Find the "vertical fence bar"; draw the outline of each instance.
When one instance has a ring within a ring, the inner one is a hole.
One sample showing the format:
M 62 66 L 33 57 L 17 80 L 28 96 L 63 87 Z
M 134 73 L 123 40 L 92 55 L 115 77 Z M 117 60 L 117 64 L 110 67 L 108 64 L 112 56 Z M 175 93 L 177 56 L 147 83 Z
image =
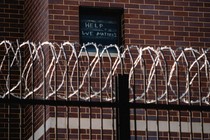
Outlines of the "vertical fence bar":
M 66 52 L 67 51 L 63 50 L 65 55 L 65 60 L 66 74 L 66 84 L 65 82 L 66 86 L 66 101 L 68 102 L 69 101 L 68 94 L 69 93 L 68 84 L 69 81 L 68 80 L 69 75 L 68 72 L 68 60 L 66 56 Z M 66 120 L 67 118 L 66 122 L 66 126 L 67 140 L 69 140 L 70 139 L 69 134 L 69 106 L 66 106 Z
M 116 130 L 115 132 L 116 124 L 117 124 L 116 121 L 116 110 L 113 106 L 112 109 L 112 139 L 115 140 L 116 140 Z M 111 77 L 111 85 L 112 83 L 111 92 L 111 96 L 112 102 L 111 100 L 112 103 L 116 101 L 114 101 L 114 97 L 113 86 L 114 88 L 113 83 L 113 77 Z
M 70 123 L 69 125 L 69 120 L 70 114 L 69 116 L 70 111 L 69 110 L 69 106 L 66 106 L 67 115 L 66 118 L 67 116 L 66 120 L 67 118 L 66 122 L 67 132 L 66 130 L 67 136 L 67 140 L 71 139 L 70 138 L 70 135 L 69 137 L 70 129 L 69 131 L 70 127 L 69 129 Z M 68 98 L 67 96 L 67 101 L 69 101 Z
M 168 86 L 167 82 L 168 84 L 168 65 L 166 60 L 167 60 L 162 52 L 160 53 L 163 55 L 163 59 L 165 66 L 164 73 L 165 71 L 165 82 L 166 96 L 166 105 L 169 105 L 169 97 Z M 167 118 L 168 132 L 168 139 L 170 140 L 171 138 L 171 133 L 170 135 L 171 130 L 170 123 L 170 111 L 168 108 L 167 113 Z
M 187 60 L 186 56 L 184 52 L 184 58 L 187 64 L 186 65 L 187 71 L 186 76 L 187 74 L 188 88 L 189 88 L 188 91 L 189 91 L 188 94 L 189 92 L 188 97 L 189 105 L 191 106 L 192 105 L 191 102 L 191 91 L 190 80 L 190 76 L 189 63 L 188 58 Z M 187 111 L 189 112 L 189 121 L 190 125 L 189 123 L 190 129 L 190 139 L 192 140 L 193 138 L 192 123 L 192 111 L 191 110 Z
M 91 74 L 90 76 L 91 72 L 90 60 L 89 53 L 88 56 L 88 71 L 89 69 L 88 74 L 88 90 L 89 98 L 89 102 L 91 102 Z M 90 116 L 89 121 L 90 124 L 89 129 L 89 138 L 92 139 L 92 107 L 89 107 L 89 118 Z
M 31 60 L 32 65 L 31 76 L 31 82 L 32 86 L 30 87 L 32 87 L 32 91 L 34 91 L 34 64 L 33 55 L 31 49 L 30 51 L 30 55 L 32 56 L 29 56 Z M 34 115 L 35 117 L 34 112 L 35 112 L 34 109 L 34 103 L 32 106 L 32 115 L 31 113 L 32 121 L 32 139 L 34 140 L 35 139 L 34 132 L 35 132 L 34 125 Z M 32 100 L 34 100 L 34 92 L 32 94 Z M 28 48 L 30 49 L 30 47 Z
M 10 61 L 10 49 L 8 52 L 8 77 L 9 75 L 8 82 L 8 87 L 9 91 L 8 96 L 8 100 L 11 100 L 10 93 L 11 95 L 10 91 L 11 85 L 11 76 Z M 11 106 L 12 105 L 8 104 L 8 140 L 10 140 L 10 137 L 11 133 L 10 135 L 11 129 Z
M 176 64 L 176 80 L 177 86 L 176 90 L 178 95 L 178 105 L 180 105 L 180 97 L 181 93 L 180 95 L 180 90 L 179 75 L 179 66 L 177 61 L 175 62 Z M 182 131 L 181 128 L 182 130 L 181 120 L 182 122 L 181 117 L 181 112 L 179 108 L 178 112 L 178 116 L 179 126 L 179 139 L 181 140 L 182 136 Z
M 143 63 L 143 78 L 144 82 L 143 80 L 144 87 L 144 91 L 145 95 L 144 99 L 144 103 L 147 104 L 147 100 L 146 87 L 146 76 L 147 72 L 146 71 L 146 66 L 145 61 L 146 60 L 142 59 Z M 149 136 L 148 138 L 148 123 L 147 114 L 147 110 L 145 107 L 144 112 L 145 110 L 145 130 L 146 132 L 145 133 L 146 137 L 145 135 L 146 139 L 147 140 L 148 140 Z
M 102 60 L 100 59 L 102 59 L 99 55 L 99 60 L 100 58 L 99 63 L 99 68 L 100 82 L 100 102 L 103 102 L 102 86 Z M 103 107 L 100 108 L 101 112 L 101 140 L 103 140 Z
M 79 64 L 80 60 L 79 62 L 79 56 L 77 59 L 77 82 L 78 96 L 77 101 L 81 102 L 80 101 L 80 73 Z M 79 105 L 78 110 L 78 140 L 82 139 L 81 138 L 80 136 L 81 128 L 81 124 L 80 119 L 81 115 L 80 117 L 80 110 L 81 112 L 80 107 Z
M 23 137 L 23 105 L 19 104 L 20 112 L 20 126 L 19 124 L 20 128 L 19 127 L 20 130 L 20 134 L 19 135 L 21 140 Z M 20 93 L 22 93 L 22 88 L 20 89 Z M 22 99 L 22 94 L 21 96 L 21 101 Z M 22 87 L 22 84 L 20 84 L 21 86 Z
M 42 60 L 43 66 L 43 70 L 41 71 L 43 71 L 42 75 L 43 79 L 43 100 L 46 100 L 46 89 L 47 91 L 46 86 L 46 79 L 45 75 L 46 71 L 46 58 L 43 50 L 41 46 L 42 59 L 44 60 Z M 46 105 L 43 105 L 43 119 L 44 133 L 43 139 L 46 140 Z
M 133 82 L 133 87 L 131 87 L 133 92 L 133 97 L 132 95 L 133 100 L 133 104 L 137 103 L 136 102 L 136 88 L 134 87 L 136 87 L 135 83 L 136 77 L 135 72 L 134 59 L 132 55 L 131 56 L 130 47 L 128 50 L 130 56 L 130 60 L 131 64 L 132 64 L 131 69 L 133 69 L 133 76 L 132 74 Z M 133 115 L 132 113 L 133 117 L 134 129 L 134 139 L 137 140 L 137 127 L 136 122 L 137 124 L 136 117 L 137 119 L 136 114 L 136 108 L 133 108 Z M 131 84 L 131 81 L 130 82 Z
M 133 79 L 134 83 L 133 90 L 133 98 L 134 102 L 133 102 L 135 105 L 136 101 L 136 95 L 135 82 L 136 78 L 135 74 L 135 70 L 134 66 L 132 66 L 133 68 Z M 136 140 L 137 140 L 137 126 L 136 123 L 137 125 L 137 121 L 136 118 L 137 120 L 136 113 L 136 108 L 133 108 L 134 112 L 134 133 L 135 137 L 134 135 L 135 139 Z
M 19 63 L 20 63 L 19 66 L 19 72 L 20 76 L 19 74 L 20 84 L 20 98 L 22 101 L 22 76 L 21 78 L 22 70 L 22 59 L 20 47 L 18 42 L 17 40 L 17 44 L 19 51 L 20 55 L 19 53 L 19 60 L 20 58 Z M 19 104 L 20 112 L 20 132 L 19 136 L 21 140 L 23 136 L 22 133 L 22 129 L 23 125 L 22 120 L 23 117 L 22 106 L 23 105 Z
M 133 108 L 134 109 L 134 135 L 136 135 L 134 136 L 135 137 L 135 140 L 137 140 L 137 117 L 136 117 L 136 108 Z M 134 98 L 134 104 L 136 103 L 136 91 L 135 91 L 135 72 L 134 72 L 134 87 L 133 87 L 133 92 L 134 92 L 133 97 Z M 135 71 L 135 70 L 134 70 Z
M 198 80 L 198 84 L 199 98 L 199 105 L 202 106 L 202 99 L 201 84 L 201 77 L 200 68 L 200 64 L 201 63 L 197 62 L 198 70 L 197 68 Z M 200 113 L 200 117 L 201 127 L 201 139 L 204 140 L 204 133 L 202 132 L 204 132 L 203 128 L 204 130 L 203 126 L 204 128 L 203 123 L 203 112 L 201 109 Z M 194 56 L 196 56 L 195 54 Z M 197 58 L 196 59 L 197 61 Z
M 201 85 L 201 76 L 200 72 L 199 68 L 200 70 L 200 66 L 199 64 L 198 75 L 198 79 L 199 93 L 199 102 L 200 100 L 199 105 L 202 106 L 202 98 Z M 201 123 L 201 139 L 204 140 L 204 131 L 203 118 L 203 111 L 200 111 L 200 115 L 201 121 L 200 119 Z
M 169 140 L 171 139 L 171 126 L 170 126 L 170 110 L 169 109 L 167 110 L 167 120 L 168 120 L 168 138 Z M 168 102 L 168 101 L 167 101 Z M 168 103 L 167 104 L 168 104 Z
M 115 120 L 116 112 L 114 107 L 112 107 L 112 140 L 115 140 L 116 138 L 116 137 L 115 134 L 116 136 L 115 129 Z M 112 75 L 110 79 L 111 81 L 110 80 L 111 87 L 110 91 L 111 93 L 111 101 L 112 103 L 115 102 L 114 99 L 114 93 L 113 86 L 114 88 L 113 83 L 113 77 Z M 108 52 L 108 54 L 110 62 L 110 66 L 111 74 L 113 73 L 112 64 L 113 66 L 111 57 Z
M 193 138 L 193 129 L 192 126 L 193 128 L 192 123 L 192 112 L 193 111 L 189 110 L 189 115 L 190 129 L 190 139 L 192 140 Z M 189 97 L 190 107 L 191 105 L 191 98 L 190 87 L 189 89 Z
M 157 83 L 157 69 L 155 66 L 155 78 L 154 76 L 155 80 L 155 85 L 154 83 L 155 89 L 155 101 L 157 102 L 155 102 L 158 106 L 158 96 Z M 159 112 L 158 114 L 159 110 L 157 108 L 156 111 L 156 118 L 157 132 L 157 140 L 159 140 Z
M 200 111 L 201 123 L 201 139 L 204 140 L 204 127 L 203 122 L 204 124 L 203 119 L 203 111 Z M 202 104 L 202 103 L 201 102 L 201 104 Z
M 118 140 L 124 140 L 122 139 L 130 140 L 130 116 L 129 101 L 129 97 L 128 80 L 128 75 L 125 74 L 121 75 L 119 74 L 116 79 L 116 87 L 117 85 L 116 92 L 118 97 L 118 101 L 117 101 L 119 105 L 119 111 L 118 115 L 119 115 L 117 119 L 118 119 L 118 126 L 117 130 L 119 135 Z
M 119 116 L 119 104 L 116 108 L 116 139 L 119 140 L 120 140 L 120 134 L 118 128 L 119 130 L 119 118 L 118 120 Z M 118 90 L 117 87 L 118 89 L 117 84 L 117 79 L 115 76 L 115 90 L 116 94 L 118 93 L 116 91 Z M 117 94 L 116 96 L 116 101 L 118 104 L 118 99 L 119 101 L 118 96 Z
M 165 77 L 166 83 L 165 81 L 166 87 L 166 93 L 167 105 L 169 105 L 169 97 L 168 86 L 167 82 L 168 84 L 168 65 L 166 61 L 166 59 L 164 56 L 165 68 Z M 171 135 L 170 131 L 171 133 L 170 119 L 170 111 L 168 108 L 167 113 L 168 127 L 168 139 L 170 140 L 171 139 Z
M 55 101 L 57 101 L 57 61 L 58 61 L 56 57 L 55 59 L 54 62 L 55 60 L 54 66 L 55 64 L 55 68 L 54 75 L 55 73 L 54 77 L 55 75 L 54 79 L 54 83 L 55 97 Z M 58 115 L 57 110 L 58 112 L 58 106 L 53 107 L 55 108 L 55 139 L 57 140 L 58 138 Z

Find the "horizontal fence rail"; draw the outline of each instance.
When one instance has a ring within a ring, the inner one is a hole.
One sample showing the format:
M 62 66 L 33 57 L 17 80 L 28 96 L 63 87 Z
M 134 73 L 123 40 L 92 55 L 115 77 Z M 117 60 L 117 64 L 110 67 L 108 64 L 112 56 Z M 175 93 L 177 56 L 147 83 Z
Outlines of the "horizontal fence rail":
M 47 99 L 54 97 L 61 99 L 68 99 L 76 97 L 86 101 L 93 99 L 101 99 L 107 101 L 115 100 L 115 94 L 112 89 L 114 82 L 113 76 L 119 73 L 125 73 L 129 74 L 130 102 L 138 101 L 148 103 L 154 103 L 159 101 L 174 102 L 183 102 L 189 104 L 202 103 L 209 104 L 210 88 L 210 67 L 209 60 L 210 48 L 202 48 L 198 50 L 193 48 L 178 48 L 174 49 L 170 47 L 159 47 L 155 48 L 151 47 L 126 46 L 122 52 L 117 45 L 110 45 L 100 49 L 100 47 L 93 43 L 85 44 L 81 46 L 77 44 L 66 42 L 59 44 L 47 42 L 36 44 L 32 42 L 14 43 L 7 41 L 2 41 L 0 44 L 1 49 L 0 58 L 0 74 L 2 78 L 0 86 L 0 98 L 4 98 L 9 95 L 14 97 L 23 99 L 32 98 L 42 98 Z M 95 52 L 88 51 L 88 47 L 93 47 Z M 43 89 L 47 87 L 47 93 L 44 95 Z M 116 49 L 115 53 L 111 52 L 109 48 Z M 96 84 L 89 85 L 90 80 Z M 137 86 L 141 84 L 141 89 Z M 68 90 L 68 93 L 63 91 Z M 196 85 L 197 89 L 194 88 Z

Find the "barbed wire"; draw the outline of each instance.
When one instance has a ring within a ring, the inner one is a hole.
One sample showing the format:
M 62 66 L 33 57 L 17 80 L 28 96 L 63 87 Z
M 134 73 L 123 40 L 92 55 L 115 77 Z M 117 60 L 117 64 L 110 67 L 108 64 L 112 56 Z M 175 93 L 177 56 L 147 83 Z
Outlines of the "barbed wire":
M 65 42 L 61 44 L 46 42 L 36 44 L 32 42 L 12 43 L 9 41 L 0 41 L 1 48 L 0 55 L 0 74 L 2 78 L 0 85 L 0 98 L 5 98 L 8 94 L 21 99 L 41 97 L 47 99 L 55 96 L 64 99 L 69 99 L 76 97 L 85 100 L 90 100 L 94 98 L 99 98 L 108 101 L 115 99 L 114 84 L 114 76 L 120 73 L 125 73 L 129 74 L 130 101 L 143 101 L 147 103 L 152 103 L 160 101 L 175 102 L 179 101 L 190 104 L 199 103 L 209 104 L 210 90 L 210 67 L 209 60 L 210 48 L 202 48 L 199 50 L 192 48 L 178 48 L 174 49 L 166 46 L 162 47 L 153 47 L 125 46 L 123 51 L 116 45 L 101 46 L 94 43 L 83 44 L 82 46 L 76 43 Z M 93 48 L 94 52 L 89 51 L 89 47 Z

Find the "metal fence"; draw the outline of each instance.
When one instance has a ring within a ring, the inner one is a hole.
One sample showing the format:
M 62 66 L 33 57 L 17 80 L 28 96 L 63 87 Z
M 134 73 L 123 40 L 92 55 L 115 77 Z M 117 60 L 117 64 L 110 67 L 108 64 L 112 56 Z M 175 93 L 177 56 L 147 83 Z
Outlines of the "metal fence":
M 155 47 L 125 46 L 120 48 L 116 45 L 102 46 L 91 43 L 80 45 L 76 43 L 65 42 L 60 44 L 48 42 L 38 43 L 27 42 L 19 43 L 12 43 L 8 41 L 2 41 L 0 44 L 0 75 L 1 79 L 0 88 L 0 99 L 2 107 L 1 124 L 0 129 L 2 129 L 0 134 L 3 139 L 46 139 L 50 138 L 59 139 L 145 139 L 210 139 L 209 103 L 210 89 L 210 66 L 209 62 L 210 48 L 198 48 L 200 49 L 188 48 Z

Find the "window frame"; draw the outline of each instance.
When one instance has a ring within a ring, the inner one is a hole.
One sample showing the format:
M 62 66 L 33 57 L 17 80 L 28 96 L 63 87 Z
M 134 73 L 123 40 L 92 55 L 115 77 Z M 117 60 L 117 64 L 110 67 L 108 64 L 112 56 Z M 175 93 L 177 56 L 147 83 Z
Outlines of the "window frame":
M 86 39 L 82 38 L 82 30 L 81 32 L 82 24 L 82 18 L 87 15 L 93 18 L 99 16 L 107 18 L 114 19 L 113 22 L 114 20 L 117 24 L 117 36 L 116 43 L 113 44 L 116 44 L 119 48 L 121 52 L 122 50 L 121 46 L 123 45 L 123 29 L 122 31 L 123 19 L 122 21 L 123 17 L 124 10 L 123 8 L 119 8 L 101 7 L 84 6 L 80 6 L 79 9 L 79 41 L 81 45 L 88 43 L 84 41 Z M 103 44 L 103 42 L 101 43 L 95 42 L 93 42 L 98 44 L 96 45 L 108 46 L 113 43 L 107 44 Z M 116 54 L 118 52 L 113 51 L 113 52 L 111 51 L 112 54 Z M 94 53 L 96 51 L 91 51 L 91 53 Z M 95 19 L 98 20 L 100 19 Z M 106 39 L 105 42 L 107 41 Z M 87 49 L 88 51 L 88 48 Z

